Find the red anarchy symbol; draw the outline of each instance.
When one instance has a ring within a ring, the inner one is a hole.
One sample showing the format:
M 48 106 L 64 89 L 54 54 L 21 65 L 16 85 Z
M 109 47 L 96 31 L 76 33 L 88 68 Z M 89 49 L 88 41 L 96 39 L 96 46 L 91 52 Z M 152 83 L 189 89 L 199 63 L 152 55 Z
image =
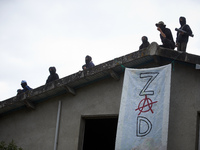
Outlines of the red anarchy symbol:
M 151 111 L 153 113 L 152 107 L 154 103 L 157 103 L 157 101 L 153 102 L 152 101 L 149 97 L 148 99 L 146 94 L 145 97 L 145 98 L 141 100 L 139 104 L 137 109 L 135 109 L 135 111 L 139 110 L 141 112 L 137 115 L 139 115 L 143 112 L 146 112 Z M 144 110 L 145 107 L 150 107 L 148 108 Z M 143 105 L 142 103 L 143 101 Z

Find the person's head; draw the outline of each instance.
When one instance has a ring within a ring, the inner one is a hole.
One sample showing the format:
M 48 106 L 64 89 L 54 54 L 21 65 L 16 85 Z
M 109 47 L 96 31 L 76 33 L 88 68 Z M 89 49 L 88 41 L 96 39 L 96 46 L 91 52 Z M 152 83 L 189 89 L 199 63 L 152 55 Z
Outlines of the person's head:
M 144 35 L 141 39 L 143 43 L 147 42 L 148 40 L 149 39 L 145 36 Z
M 49 70 L 50 74 L 55 74 L 56 72 L 56 68 L 54 67 L 50 67 Z
M 24 89 L 27 85 L 27 82 L 24 80 L 21 81 L 21 85 Z
M 86 65 L 83 65 L 82 68 L 83 70 L 86 69 Z
M 87 65 L 92 59 L 92 57 L 88 55 L 85 57 L 85 61 Z
M 166 27 L 166 26 L 163 21 L 161 21 L 155 24 L 157 28 L 158 27 L 162 29 Z
M 181 16 L 179 19 L 179 22 L 181 26 L 185 25 L 186 23 L 186 18 Z

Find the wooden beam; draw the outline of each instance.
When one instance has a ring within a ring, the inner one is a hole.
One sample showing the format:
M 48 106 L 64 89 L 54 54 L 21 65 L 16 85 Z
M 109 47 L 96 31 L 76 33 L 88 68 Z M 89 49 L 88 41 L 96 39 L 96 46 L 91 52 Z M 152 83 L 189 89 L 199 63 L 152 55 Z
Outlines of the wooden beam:
M 33 103 L 31 102 L 29 101 L 31 100 L 25 99 L 24 102 L 27 107 L 33 109 L 35 109 L 35 107 Z
M 116 79 L 114 80 L 119 80 L 120 78 L 120 77 L 116 72 L 111 69 L 110 68 L 109 72 L 112 78 Z
M 74 89 L 66 85 L 64 86 L 67 91 L 73 95 L 76 95 L 76 93 Z

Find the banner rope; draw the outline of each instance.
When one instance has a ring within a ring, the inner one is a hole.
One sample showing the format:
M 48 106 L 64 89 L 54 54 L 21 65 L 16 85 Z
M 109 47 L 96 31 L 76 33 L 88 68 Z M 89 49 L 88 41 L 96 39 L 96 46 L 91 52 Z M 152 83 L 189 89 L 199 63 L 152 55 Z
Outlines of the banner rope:
M 122 65 L 121 66 L 124 70 L 126 67 Z

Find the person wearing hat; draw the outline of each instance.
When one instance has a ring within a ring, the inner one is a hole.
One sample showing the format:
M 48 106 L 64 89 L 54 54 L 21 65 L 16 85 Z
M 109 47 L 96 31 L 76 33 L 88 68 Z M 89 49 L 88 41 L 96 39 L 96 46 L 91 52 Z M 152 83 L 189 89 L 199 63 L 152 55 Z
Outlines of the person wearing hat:
M 88 55 L 85 57 L 85 62 L 86 64 L 82 66 L 83 71 L 85 69 L 91 68 L 95 66 L 93 62 L 92 61 L 92 57 Z
M 23 89 L 18 89 L 17 91 L 17 95 L 18 95 L 32 89 L 33 88 L 31 88 L 28 86 L 26 81 L 24 80 L 22 80 L 21 83 L 21 85 Z
M 145 36 L 143 36 L 141 40 L 142 40 L 142 44 L 140 45 L 139 50 L 144 49 L 142 48 L 146 48 L 151 44 L 148 42 L 148 38 Z
M 165 48 L 174 49 L 175 47 L 175 42 L 174 42 L 172 34 L 170 29 L 168 28 L 166 28 L 166 26 L 163 21 L 161 21 L 155 24 L 157 28 L 157 29 L 160 33 L 160 37 L 163 44 L 164 45 L 160 45 L 160 46 Z
M 177 50 L 179 51 L 186 52 L 186 49 L 189 38 L 189 36 L 190 36 L 194 35 L 192 33 L 192 31 L 189 25 L 186 24 L 186 18 L 184 17 L 180 17 L 179 20 L 179 22 L 181 26 L 179 29 L 184 30 L 182 31 L 186 31 L 184 32 L 178 31 L 177 34 L 176 42 Z
M 57 73 L 56 72 L 56 68 L 55 67 L 51 67 L 49 68 L 50 76 L 49 74 L 47 81 L 46 79 L 46 84 L 55 80 L 59 79 L 59 77 Z

